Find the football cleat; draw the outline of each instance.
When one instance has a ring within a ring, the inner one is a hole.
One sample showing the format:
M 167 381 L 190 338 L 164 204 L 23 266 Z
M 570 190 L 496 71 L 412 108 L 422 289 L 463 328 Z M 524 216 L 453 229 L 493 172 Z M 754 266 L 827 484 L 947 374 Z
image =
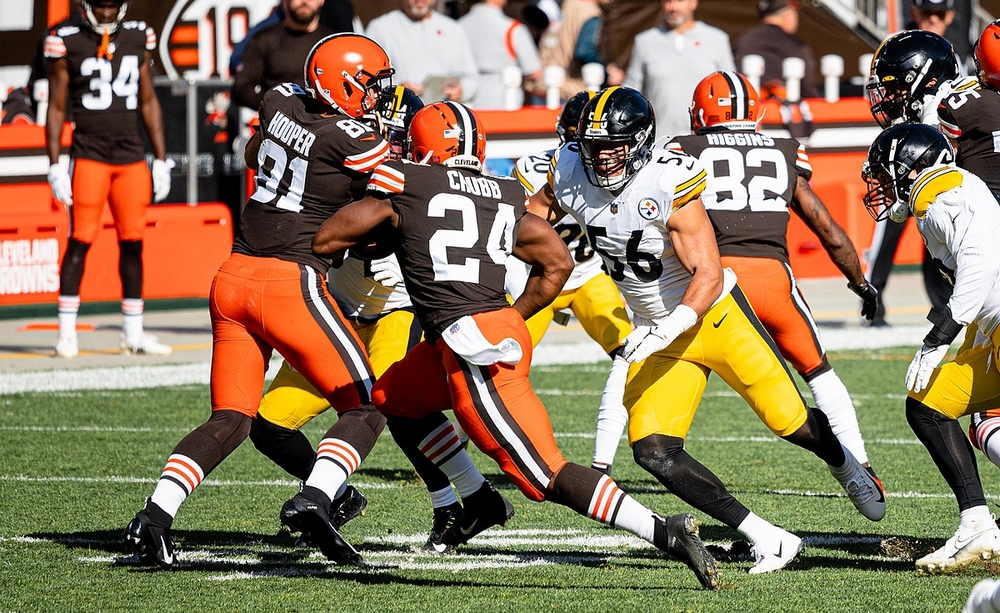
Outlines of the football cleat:
M 54 346 L 54 357 L 63 357 L 61 358 L 71 359 L 77 356 L 79 352 L 78 345 L 78 339 L 76 336 L 70 337 L 66 337 L 60 336 Z
M 434 553 L 448 553 L 454 549 L 454 546 L 446 545 L 442 540 L 444 533 L 449 529 L 454 527 L 458 522 L 462 513 L 462 506 L 458 502 L 442 507 L 433 509 L 433 525 L 428 538 L 422 548 L 422 550 Z
M 340 534 L 331 522 L 328 507 L 308 499 L 301 492 L 283 504 L 280 514 L 280 523 L 293 531 L 302 532 L 311 544 L 317 546 L 328 559 L 340 565 L 351 565 L 362 566 L 364 562 L 360 554 Z
M 954 572 L 979 560 L 989 560 L 1000 556 L 1000 530 L 992 519 L 981 527 L 969 528 L 960 526 L 954 535 L 946 541 L 945 545 L 937 550 L 917 560 L 915 564 L 918 574 L 945 574 Z
M 172 518 L 147 497 L 144 507 L 130 522 L 124 532 L 124 542 L 127 548 L 137 555 L 141 564 L 165 567 L 170 567 L 175 563 L 174 547 L 170 534 L 169 524 Z
M 749 574 L 763 574 L 781 570 L 794 560 L 804 549 L 803 540 L 791 533 L 779 528 L 775 539 L 762 542 L 755 543 L 752 549 L 752 554 L 755 560 L 754 566 L 748 570 Z
M 846 461 L 845 466 L 838 468 L 828 466 L 832 475 L 842 486 L 854 505 L 861 514 L 872 521 L 880 521 L 885 515 L 885 496 L 880 482 L 871 470 L 866 470 L 846 448 L 844 450 Z
M 485 530 L 494 526 L 503 525 L 515 514 L 513 504 L 493 488 L 488 482 L 484 482 L 482 486 L 474 493 L 463 499 L 464 507 L 457 522 L 447 528 L 443 533 L 441 539 L 442 543 L 452 548 L 465 543 Z
M 699 536 L 700 523 L 692 514 L 682 513 L 666 518 L 654 514 L 655 525 L 653 543 L 657 548 L 685 564 L 693 571 L 703 587 L 715 590 L 719 588 L 721 579 L 716 560 L 705 547 Z
M 994 613 L 997 609 L 994 600 L 1000 592 L 1000 581 L 993 579 L 983 579 L 974 585 L 963 609 L 961 613 Z
M 120 353 L 126 355 L 155 355 L 164 356 L 172 353 L 171 347 L 160 342 L 155 336 L 149 335 L 144 333 L 138 337 L 129 339 L 123 333 L 120 337 L 119 344 Z
M 338 530 L 350 521 L 358 516 L 362 515 L 368 504 L 368 499 L 353 486 L 348 484 L 343 494 L 332 503 L 330 511 L 330 522 Z
M 611 477 L 612 465 L 610 464 L 591 463 L 591 468 L 598 471 L 607 476 Z

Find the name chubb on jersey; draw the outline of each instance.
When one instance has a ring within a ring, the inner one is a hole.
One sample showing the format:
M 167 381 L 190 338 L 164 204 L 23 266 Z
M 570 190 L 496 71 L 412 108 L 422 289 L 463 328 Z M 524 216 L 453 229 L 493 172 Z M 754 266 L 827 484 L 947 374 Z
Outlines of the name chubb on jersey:
M 501 190 L 499 184 L 494 180 L 483 177 L 468 177 L 457 171 L 452 170 L 447 173 L 450 189 L 466 192 L 478 196 L 485 196 L 495 198 L 501 198 Z
M 316 138 L 314 134 L 289 118 L 277 110 L 268 125 L 268 132 L 271 137 L 279 139 L 304 157 L 308 157 L 310 149 Z
M 769 136 L 758 133 L 723 131 L 725 132 L 703 133 L 710 145 L 719 146 L 763 146 L 770 147 L 774 146 L 774 140 Z

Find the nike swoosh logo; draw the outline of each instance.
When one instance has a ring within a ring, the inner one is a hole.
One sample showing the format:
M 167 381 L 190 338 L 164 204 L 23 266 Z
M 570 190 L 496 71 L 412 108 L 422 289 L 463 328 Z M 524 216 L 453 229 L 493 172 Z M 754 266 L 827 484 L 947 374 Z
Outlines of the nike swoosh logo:
M 717 329 L 720 327 L 728 315 L 728 313 L 727 313 L 717 322 L 713 323 L 713 327 Z
M 432 546 L 435 551 L 439 553 L 443 553 L 446 552 L 448 546 L 443 543 L 432 543 Z
M 164 539 L 161 536 L 161 546 L 163 555 L 163 559 L 166 564 L 169 565 L 173 563 L 174 559 L 173 555 L 169 553 Z
M 980 533 L 975 533 L 963 539 L 956 535 L 955 541 L 956 549 L 962 549 L 971 543 Z
M 782 557 L 783 546 L 783 542 L 779 542 L 779 547 L 776 556 L 780 558 Z
M 374 141 L 377 137 L 373 134 L 369 135 L 368 135 L 360 137 L 359 140 L 363 142 L 367 142 Z
M 479 519 L 478 518 L 471 523 L 468 529 L 460 526 L 459 530 L 462 535 L 467 537 L 472 533 L 478 523 Z

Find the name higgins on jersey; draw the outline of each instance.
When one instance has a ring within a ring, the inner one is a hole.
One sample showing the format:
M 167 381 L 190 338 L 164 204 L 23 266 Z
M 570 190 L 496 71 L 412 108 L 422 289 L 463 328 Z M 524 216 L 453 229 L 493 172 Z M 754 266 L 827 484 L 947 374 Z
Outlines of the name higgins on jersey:
M 706 138 L 709 145 L 716 146 L 764 146 L 769 147 L 774 146 L 774 141 L 772 137 L 760 133 L 723 131 L 717 132 L 702 133 Z

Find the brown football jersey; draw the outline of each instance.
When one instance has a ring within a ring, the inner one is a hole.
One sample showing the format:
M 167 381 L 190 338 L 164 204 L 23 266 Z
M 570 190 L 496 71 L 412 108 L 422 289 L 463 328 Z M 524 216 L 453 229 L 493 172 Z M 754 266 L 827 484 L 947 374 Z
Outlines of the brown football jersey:
M 667 146 L 699 159 L 708 173 L 707 185 L 702 195 L 702 200 L 714 227 L 721 256 L 769 257 L 788 263 L 786 236 L 789 213 L 788 209 L 795 191 L 798 176 L 810 179 L 812 171 L 805 149 L 796 139 L 776 138 L 753 132 L 720 130 L 701 134 L 675 137 Z
M 938 108 L 941 131 L 957 142 L 957 166 L 973 172 L 985 182 L 995 194 L 1000 194 L 1000 93 L 986 89 L 977 90 L 971 89 L 952 93 L 943 99 Z
M 369 183 L 369 194 L 390 199 L 399 217 L 395 249 L 415 311 L 429 339 L 435 338 L 452 323 L 463 316 L 508 307 L 505 288 L 505 261 L 512 251 L 521 218 L 526 214 L 524 190 L 516 179 L 508 177 L 488 177 L 469 170 L 404 162 L 387 162 L 376 169 Z
M 283 82 L 265 93 L 260 110 L 260 146 L 257 158 L 256 189 L 247 201 L 234 251 L 254 256 L 279 258 L 308 265 L 325 275 L 332 260 L 312 252 L 312 239 L 317 230 L 333 213 L 356 198 L 372 170 L 387 158 L 389 146 L 379 133 L 368 125 L 336 111 L 312 98 L 299 85 Z
M 145 153 L 139 126 L 139 71 L 146 52 L 156 49 L 156 34 L 143 21 L 124 21 L 110 38 L 108 49 L 111 58 L 97 56 L 102 37 L 88 27 L 68 21 L 53 27 L 44 43 L 44 55 L 51 60 L 65 59 L 68 63 L 69 79 L 69 105 L 75 125 L 70 155 L 74 158 L 90 159 L 113 164 L 128 164 L 144 159 Z

